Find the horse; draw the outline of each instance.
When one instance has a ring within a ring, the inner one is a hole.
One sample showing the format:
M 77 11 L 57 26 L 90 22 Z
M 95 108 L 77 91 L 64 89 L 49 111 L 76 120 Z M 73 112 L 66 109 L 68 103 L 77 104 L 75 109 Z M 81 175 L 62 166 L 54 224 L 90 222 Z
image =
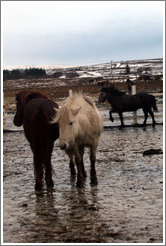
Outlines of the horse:
M 16 94 L 16 113 L 13 120 L 14 125 L 19 126 L 23 125 L 25 136 L 30 144 L 31 149 L 33 153 L 34 166 L 35 184 L 35 190 L 42 190 L 42 183 L 44 171 L 45 171 L 45 180 L 48 187 L 53 187 L 54 183 L 52 179 L 53 168 L 51 162 L 51 155 L 53 150 L 54 142 L 59 136 L 59 131 L 58 124 L 52 124 L 51 126 L 49 122 L 56 113 L 54 108 L 58 108 L 58 104 L 53 101 L 44 95 L 38 92 L 32 91 L 22 91 Z
M 66 152 L 70 159 L 70 167 L 73 173 L 76 173 L 75 168 L 75 163 L 77 168 L 77 180 L 76 187 L 84 187 L 84 181 L 87 175 L 84 166 L 83 158 L 84 152 L 84 148 L 86 147 L 90 148 L 90 153 L 91 171 L 90 169 L 91 183 L 93 185 L 97 185 L 98 182 L 97 179 L 95 167 L 96 157 L 96 153 L 98 145 L 99 138 L 102 131 L 103 125 L 103 121 L 101 116 L 97 108 L 91 98 L 81 94 L 82 93 L 75 93 L 68 97 L 64 102 L 62 106 L 59 110 L 55 109 L 57 113 L 55 117 L 52 122 L 59 124 L 59 147 Z M 73 157 L 76 159 L 74 164 Z
M 124 92 L 120 91 L 116 88 L 112 86 L 110 87 L 106 87 L 101 89 L 101 92 L 98 99 L 99 103 L 104 103 L 107 99 L 110 104 L 111 104 L 112 108 L 113 109 L 109 111 L 110 119 L 113 123 L 114 120 L 112 116 L 112 113 L 118 113 L 120 118 L 122 128 L 124 126 L 123 117 L 123 112 L 136 111 L 139 109 L 143 109 L 145 120 L 144 118 L 143 126 L 146 126 L 146 122 L 148 117 L 148 113 L 149 113 L 152 119 L 152 124 L 154 127 L 156 123 L 154 118 L 154 114 L 152 110 L 152 107 L 154 111 L 158 111 L 155 98 L 153 95 L 143 92 L 138 93 L 134 95 L 129 95 Z

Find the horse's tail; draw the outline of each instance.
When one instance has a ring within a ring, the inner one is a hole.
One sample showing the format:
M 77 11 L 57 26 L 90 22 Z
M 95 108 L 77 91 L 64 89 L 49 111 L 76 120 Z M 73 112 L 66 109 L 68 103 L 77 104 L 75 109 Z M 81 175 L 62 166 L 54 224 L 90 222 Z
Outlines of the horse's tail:
M 152 95 L 151 94 L 152 98 L 152 106 L 154 111 L 158 112 L 158 110 L 156 102 L 156 98 Z

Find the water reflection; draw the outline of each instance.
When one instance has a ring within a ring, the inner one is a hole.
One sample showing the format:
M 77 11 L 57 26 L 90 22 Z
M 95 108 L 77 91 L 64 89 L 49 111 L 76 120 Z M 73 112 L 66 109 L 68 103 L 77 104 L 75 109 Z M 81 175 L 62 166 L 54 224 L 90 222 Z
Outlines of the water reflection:
M 47 242 L 47 243 L 54 242 L 79 242 L 77 243 L 86 242 L 104 242 L 103 232 L 107 230 L 107 227 L 101 219 L 100 212 L 100 208 L 98 202 L 98 192 L 97 187 L 81 188 L 77 188 L 72 179 L 70 189 L 65 192 L 60 193 L 60 191 L 54 190 L 46 190 L 36 193 L 36 205 L 35 209 L 36 213 L 35 224 L 37 234 L 34 242 L 38 242 L 42 243 Z

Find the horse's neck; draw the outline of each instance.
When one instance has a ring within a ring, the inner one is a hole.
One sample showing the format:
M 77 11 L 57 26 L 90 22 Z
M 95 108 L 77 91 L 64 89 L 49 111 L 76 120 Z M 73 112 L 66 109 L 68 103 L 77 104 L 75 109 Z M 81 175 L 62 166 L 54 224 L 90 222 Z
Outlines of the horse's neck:
M 116 102 L 116 101 L 118 97 L 119 96 L 112 95 L 108 95 L 108 97 L 107 97 L 109 102 L 112 103 Z

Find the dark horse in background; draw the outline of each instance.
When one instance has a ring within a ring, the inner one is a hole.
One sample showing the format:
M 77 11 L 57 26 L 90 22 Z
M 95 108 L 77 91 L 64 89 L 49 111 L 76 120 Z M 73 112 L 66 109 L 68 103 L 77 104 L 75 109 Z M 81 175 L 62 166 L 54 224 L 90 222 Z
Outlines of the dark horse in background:
M 19 127 L 19 126 L 23 125 L 25 135 L 30 144 L 33 154 L 34 161 L 35 185 L 35 190 L 39 190 L 42 189 L 42 183 L 44 171 L 45 171 L 45 177 L 46 183 L 48 187 L 53 187 L 54 185 L 52 178 L 52 170 L 53 172 L 51 161 L 51 155 L 53 150 L 54 142 L 59 136 L 59 132 L 58 125 L 49 123 L 55 115 L 55 111 L 54 108 L 58 108 L 58 105 L 53 101 L 48 98 L 44 95 L 38 92 L 28 91 L 23 91 L 16 94 L 16 98 L 17 104 L 16 113 L 13 121 L 15 125 Z
M 129 95 L 124 92 L 119 91 L 118 89 L 112 86 L 110 87 L 102 88 L 101 91 L 99 98 L 99 103 L 102 103 L 106 101 L 106 100 L 111 104 L 112 108 L 109 113 L 110 115 L 110 119 L 113 123 L 114 120 L 112 116 L 112 113 L 118 113 L 121 121 L 121 126 L 123 127 L 124 126 L 123 117 L 123 112 L 136 111 L 139 109 L 142 109 L 144 113 L 145 118 L 143 124 L 145 127 L 148 116 L 148 112 L 151 115 L 152 119 L 152 124 L 154 127 L 156 123 L 154 118 L 154 114 L 152 110 L 152 107 L 154 111 L 158 111 L 156 104 L 156 100 L 154 96 L 143 92 L 138 93 L 134 95 Z

